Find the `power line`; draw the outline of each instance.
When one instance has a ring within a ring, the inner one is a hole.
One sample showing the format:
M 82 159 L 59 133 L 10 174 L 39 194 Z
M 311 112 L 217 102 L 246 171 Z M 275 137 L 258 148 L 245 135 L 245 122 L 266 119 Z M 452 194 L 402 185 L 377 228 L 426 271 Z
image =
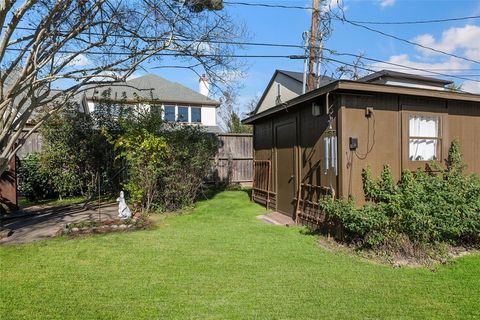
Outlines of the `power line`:
M 430 73 L 428 74 L 433 76 L 438 74 L 434 73 L 433 72 L 433 71 L 437 70 L 446 71 L 451 71 L 453 70 L 445 69 L 435 69 L 425 68 L 425 73 Z M 456 73 L 455 76 L 462 77 L 480 77 L 480 74 L 470 74 Z M 388 70 L 408 71 L 410 70 L 405 66 L 406 67 L 390 67 L 389 65 Z M 373 68 L 378 68 L 378 65 L 370 64 L 364 64 L 367 66 Z
M 359 27 L 364 28 L 370 31 L 381 34 L 381 35 L 393 38 L 397 40 L 429 50 L 446 55 L 459 59 L 480 64 L 480 61 L 475 60 L 464 57 L 454 54 L 449 53 L 441 50 L 429 47 L 388 33 L 362 25 L 358 22 L 344 18 L 338 17 L 337 15 L 336 19 L 350 24 Z M 222 44 L 233 45 L 256 46 L 288 48 L 295 48 L 304 49 L 304 46 L 300 45 L 292 44 L 272 43 L 252 42 L 233 41 L 211 40 L 201 41 L 203 40 L 183 37 L 176 40 L 203 43 Z M 20 30 L 25 30 L 34 31 L 36 28 L 21 27 L 16 28 Z M 165 39 L 153 37 L 144 37 L 144 39 L 155 40 L 168 40 L 170 39 Z M 132 35 L 110 35 L 121 37 L 130 38 L 135 37 Z M 96 35 L 101 36 L 101 33 L 90 32 L 89 35 Z
M 178 35 L 174 35 L 174 40 L 183 41 L 203 43 L 222 44 L 253 46 L 279 47 L 292 48 L 299 48 L 303 50 L 304 46 L 295 44 L 273 43 L 257 42 L 229 41 L 217 40 L 209 40 L 203 41 L 200 39 L 190 38 L 183 36 Z M 150 36 L 148 37 L 142 37 L 142 39 L 151 40 L 162 41 L 171 40 L 168 38 L 163 38 Z M 109 34 L 109 36 L 114 37 L 133 38 L 137 38 L 135 35 Z M 29 31 L 35 31 L 35 28 L 27 27 L 17 27 L 16 29 L 20 30 Z M 103 36 L 106 34 L 95 32 L 88 32 L 87 36 Z M 68 35 L 68 31 L 59 30 L 60 33 L 65 33 L 65 35 Z
M 326 58 L 324 59 L 331 62 L 335 62 L 340 64 L 345 65 L 363 70 L 371 72 L 375 72 L 377 71 L 367 68 L 358 65 L 354 65 L 346 62 L 330 58 Z M 474 94 L 474 93 L 466 91 L 459 89 L 451 89 L 456 92 L 470 94 Z M 470 81 L 473 81 L 480 82 L 480 81 L 472 80 Z
M 344 17 L 339 17 L 338 15 L 334 15 L 334 19 L 348 23 L 354 26 L 362 28 L 394 39 L 400 41 L 428 50 L 463 60 L 475 63 L 480 65 L 480 61 L 472 59 L 455 54 L 446 52 L 442 50 L 423 45 L 419 43 L 409 40 L 369 27 L 363 24 L 408 24 L 431 23 L 472 19 L 480 18 L 480 16 L 472 16 L 455 18 L 443 19 L 421 20 L 414 21 L 392 22 L 359 21 L 349 20 Z M 310 7 L 290 6 L 258 3 L 234 2 L 226 1 L 225 4 L 252 6 L 271 8 L 294 9 L 305 9 L 314 10 Z
M 349 53 L 341 53 L 328 49 L 324 49 L 334 55 L 349 56 L 359 58 L 400 68 L 403 70 L 407 69 L 414 70 L 450 78 L 455 78 L 467 81 L 471 81 L 480 82 L 478 80 L 467 78 L 469 76 L 474 77 L 479 75 L 454 75 L 437 72 L 435 71 L 445 71 L 480 70 L 480 69 L 460 68 L 454 69 L 417 68 L 390 62 Z M 157 53 L 153 56 L 191 57 L 194 58 L 206 57 L 231 58 L 276 58 L 299 59 L 306 59 L 305 55 L 247 55 L 233 54 L 229 55 L 215 54 L 204 54 L 182 53 Z M 219 42 L 227 44 L 238 44 L 264 46 L 286 47 L 297 48 L 304 48 L 303 46 L 291 44 L 271 43 L 249 42 L 221 41 L 210 40 L 202 42 L 207 43 Z M 114 55 L 130 55 L 133 53 L 125 52 L 109 52 L 87 51 L 83 54 L 92 55 L 103 55 L 107 54 Z M 61 50 L 57 53 L 68 54 L 75 54 L 79 51 L 71 50 Z M 7 51 L 22 51 L 22 49 L 16 48 L 8 48 Z M 365 70 L 375 72 L 376 70 L 364 68 Z M 189 41 L 194 41 L 189 39 L 183 39 Z
M 372 28 L 358 23 L 353 22 L 345 18 L 338 18 L 341 19 L 341 20 L 355 26 L 380 34 L 384 36 L 389 37 L 402 42 L 408 43 L 408 44 L 416 46 L 435 52 L 449 56 L 459 59 L 471 62 L 478 64 L 480 64 L 480 61 L 464 57 L 451 53 L 446 52 L 441 50 L 426 46 L 416 42 L 398 37 L 398 36 L 383 32 L 383 31 Z
M 466 81 L 480 82 L 480 80 L 473 79 L 465 77 L 458 75 L 454 75 L 437 72 L 421 68 L 413 67 L 396 63 L 385 61 L 378 59 L 368 57 L 361 55 L 349 53 L 343 53 L 337 52 L 333 50 L 325 48 L 325 50 L 334 55 L 343 56 L 348 56 L 367 60 L 388 65 L 390 65 L 407 69 L 424 72 L 431 73 L 435 75 L 440 76 L 459 79 Z M 375 70 L 370 69 L 366 70 L 376 72 Z
M 205 54 L 183 53 L 153 53 L 152 56 L 162 56 L 185 57 L 193 57 L 191 58 L 200 57 L 209 57 L 216 58 L 214 57 L 223 58 L 276 58 L 301 59 L 307 58 L 303 55 L 248 55 L 226 54 Z M 134 56 L 134 54 L 127 52 L 109 52 L 89 51 L 82 52 L 80 53 L 87 55 L 122 55 L 126 56 L 130 55 Z M 78 54 L 79 52 L 74 50 L 60 50 L 55 53 L 66 54 Z M 7 48 L 6 51 L 17 51 L 15 52 L 23 51 L 23 49 L 17 48 Z M 149 55 L 149 53 L 145 51 L 144 55 Z
M 401 21 L 370 21 L 350 20 L 353 22 L 361 24 L 380 25 L 409 25 L 422 24 L 439 23 L 457 21 L 467 20 L 474 19 L 479 19 L 480 15 L 474 15 L 476 16 L 471 16 L 451 18 L 437 19 L 427 20 L 423 20 Z
M 254 7 L 274 8 L 283 9 L 288 9 L 309 10 L 313 10 L 313 8 L 312 7 L 304 6 L 299 6 L 283 5 L 275 4 L 255 3 L 242 2 L 232 1 L 223 1 L 224 4 L 231 5 L 251 6 Z
M 461 71 L 480 71 L 480 69 L 478 68 L 425 68 L 425 70 L 432 71 L 454 71 L 452 72 Z M 391 68 L 389 69 L 396 70 L 403 70 L 406 68 L 402 67 L 398 67 L 400 68 Z
M 334 55 L 345 56 L 349 56 L 357 58 L 363 58 L 363 59 L 396 67 L 401 70 L 405 70 L 406 69 L 430 73 L 434 75 L 471 81 L 478 81 L 466 77 L 475 77 L 480 75 L 454 75 L 437 72 L 435 71 L 469 71 L 480 70 L 480 69 L 473 69 L 463 68 L 453 69 L 418 68 L 373 58 L 349 53 L 340 53 L 330 49 L 324 49 Z M 281 58 L 297 60 L 301 59 L 305 59 L 305 55 L 244 55 L 234 54 L 230 55 L 214 54 L 203 54 L 181 53 L 157 53 L 153 56 L 191 57 L 193 58 L 198 57 L 203 57 L 234 58 Z M 109 52 L 87 51 L 83 54 L 90 55 L 103 55 L 107 54 L 112 55 L 129 55 L 132 53 L 126 52 Z M 57 53 L 66 54 L 75 54 L 79 52 L 72 50 L 61 50 Z M 277 46 L 289 46 L 303 48 L 303 46 L 299 46 L 286 44 L 274 44 Z M 23 49 L 12 48 L 8 48 L 7 51 L 20 51 Z M 266 43 L 254 43 L 257 45 L 273 45 Z M 369 70 L 374 72 L 376 71 L 371 69 Z
M 382 25 L 407 25 L 422 24 L 439 23 L 457 21 L 476 19 L 480 19 L 480 15 L 469 16 L 448 18 L 429 19 L 423 20 L 399 21 L 372 21 L 352 20 L 350 21 L 361 24 Z M 222 3 L 229 5 L 251 6 L 254 7 L 275 8 L 282 9 L 313 10 L 313 8 L 308 6 L 296 6 L 275 4 L 257 3 L 240 2 L 232 1 L 225 1 Z M 335 20 L 343 20 L 340 18 L 336 17 Z
M 372 69 L 357 65 L 352 64 L 347 62 L 342 61 L 332 58 L 324 58 L 326 61 L 331 62 L 335 62 L 340 64 L 345 65 L 352 67 L 353 67 L 367 71 L 368 71 L 373 73 L 378 71 L 373 69 Z
M 454 75 L 433 71 L 433 69 L 428 69 L 418 68 L 391 62 L 350 53 L 340 53 L 330 49 L 325 48 L 325 50 L 329 52 L 333 55 L 344 56 L 348 56 L 393 66 L 402 68 L 402 71 L 406 69 L 424 72 L 440 76 L 459 79 L 461 80 L 468 81 L 480 82 L 480 80 L 476 80 L 459 75 Z M 201 58 L 205 57 L 216 58 L 279 58 L 297 60 L 306 58 L 306 55 L 237 55 L 233 54 L 229 55 L 215 54 L 202 54 L 180 53 L 156 53 L 152 56 L 161 56 L 184 57 Z M 131 55 L 131 53 L 125 52 L 100 52 L 96 51 L 92 52 L 86 52 L 82 53 L 89 55 Z M 79 52 L 72 50 L 61 50 L 57 53 L 66 54 L 75 54 Z M 21 49 L 8 48 L 7 51 L 21 51 Z M 368 71 L 376 72 L 377 70 L 363 68 Z M 347 62 L 345 65 L 349 65 Z

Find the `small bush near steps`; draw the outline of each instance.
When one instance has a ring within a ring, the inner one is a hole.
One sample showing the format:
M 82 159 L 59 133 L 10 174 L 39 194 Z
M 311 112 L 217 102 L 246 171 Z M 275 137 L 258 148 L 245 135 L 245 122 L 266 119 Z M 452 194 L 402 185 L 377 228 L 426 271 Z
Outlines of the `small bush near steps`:
M 466 175 L 459 144 L 455 142 L 451 145 L 445 169 L 433 162 L 424 172 L 420 170 L 413 172 L 407 170 L 402 173 L 400 181 L 396 183 L 389 167 L 385 166 L 379 178 L 374 180 L 368 168 L 363 171 L 363 185 L 365 196 L 368 202 L 363 207 L 357 208 L 352 200 L 342 199 L 322 202 L 321 206 L 329 218 L 343 226 L 345 242 L 359 249 L 369 249 L 370 253 L 383 256 L 390 261 L 408 260 L 418 262 L 431 260 L 447 261 L 450 256 L 462 254 L 466 249 L 478 249 L 480 245 L 480 178 L 475 175 Z

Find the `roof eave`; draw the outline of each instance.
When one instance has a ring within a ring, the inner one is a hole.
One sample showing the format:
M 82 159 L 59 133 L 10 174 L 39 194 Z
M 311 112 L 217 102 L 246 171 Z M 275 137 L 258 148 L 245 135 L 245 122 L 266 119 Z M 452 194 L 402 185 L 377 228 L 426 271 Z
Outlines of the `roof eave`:
M 420 75 L 410 74 L 399 72 L 394 72 L 387 70 L 381 70 L 383 71 L 376 72 L 366 76 L 359 79 L 359 81 L 366 82 L 371 82 L 381 78 L 403 79 L 416 81 L 420 81 L 433 83 L 440 84 L 444 86 L 454 83 L 453 81 L 436 78 L 425 76 Z
M 209 106 L 220 107 L 220 102 L 214 100 L 210 101 L 194 101 L 180 100 L 158 99 L 148 99 L 144 98 L 134 99 L 124 99 L 120 100 L 100 98 L 96 97 L 86 97 L 86 101 L 97 102 L 118 102 L 126 104 L 148 103 L 163 104 L 184 104 L 188 105 Z
M 325 86 L 306 93 L 290 100 L 282 104 L 266 110 L 260 113 L 254 115 L 242 120 L 242 123 L 246 124 L 250 124 L 259 119 L 277 112 L 284 109 L 287 109 L 293 106 L 297 105 L 301 103 L 322 95 L 329 92 L 336 90 L 341 80 L 337 80 Z
M 419 88 L 371 83 L 361 82 L 350 80 L 337 80 L 325 86 L 292 99 L 281 105 L 276 106 L 242 120 L 242 123 L 247 124 L 251 124 L 257 120 L 275 113 L 295 106 L 299 104 L 327 93 L 339 90 L 373 93 L 394 94 L 416 96 L 441 99 L 474 102 L 480 102 L 480 95 L 468 93 L 461 93 L 446 91 L 434 90 Z
M 297 82 L 302 83 L 304 82 L 302 81 L 300 81 L 296 78 L 287 73 L 287 70 L 277 70 L 279 69 L 275 70 L 279 73 L 281 73 L 291 79 L 292 79 Z

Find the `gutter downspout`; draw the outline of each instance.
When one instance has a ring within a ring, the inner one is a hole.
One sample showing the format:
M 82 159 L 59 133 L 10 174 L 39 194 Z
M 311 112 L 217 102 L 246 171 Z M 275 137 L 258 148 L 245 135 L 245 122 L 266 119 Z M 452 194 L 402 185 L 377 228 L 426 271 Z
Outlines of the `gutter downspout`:
M 329 99 L 330 91 L 326 93 L 326 114 L 328 115 L 330 110 L 328 109 L 330 109 L 329 106 Z

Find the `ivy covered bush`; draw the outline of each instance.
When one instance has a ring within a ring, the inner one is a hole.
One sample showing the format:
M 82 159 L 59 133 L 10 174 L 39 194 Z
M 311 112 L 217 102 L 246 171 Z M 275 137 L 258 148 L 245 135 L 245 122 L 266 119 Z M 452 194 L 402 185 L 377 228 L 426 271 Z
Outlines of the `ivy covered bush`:
M 454 142 L 450 149 L 446 169 L 433 162 L 425 171 L 420 170 L 413 172 L 407 170 L 402 173 L 400 181 L 396 182 L 389 167 L 385 166 L 379 178 L 373 179 L 369 168 L 363 170 L 363 185 L 367 204 L 357 209 L 352 200 L 344 200 L 326 201 L 322 203 L 322 207 L 330 218 L 340 222 L 344 229 L 346 240 L 359 243 L 369 247 L 381 246 L 400 239 L 407 239 L 409 243 L 423 245 L 445 243 L 451 245 L 480 246 L 480 180 L 478 176 L 464 174 L 465 167 L 458 142 Z

